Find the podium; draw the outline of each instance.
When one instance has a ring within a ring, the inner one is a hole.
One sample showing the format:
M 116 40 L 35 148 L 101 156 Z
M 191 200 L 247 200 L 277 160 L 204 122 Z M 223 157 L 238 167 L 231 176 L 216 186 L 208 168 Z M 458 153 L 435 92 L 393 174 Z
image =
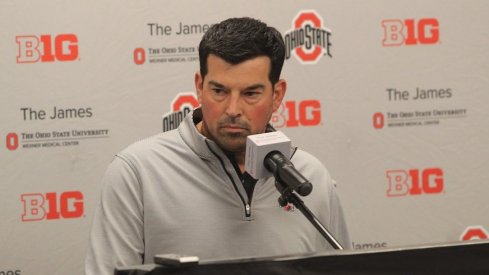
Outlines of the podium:
M 117 268 L 114 275 L 153 275 L 176 274 L 230 274 L 234 275 L 249 274 L 284 274 L 288 275 L 301 274 L 313 275 L 326 274 L 489 274 L 489 241 L 473 241 L 441 245 L 390 249 L 336 251 L 326 253 L 273 258 L 253 258 L 216 261 L 201 261 L 198 265 L 183 267 L 171 267 L 152 264 Z

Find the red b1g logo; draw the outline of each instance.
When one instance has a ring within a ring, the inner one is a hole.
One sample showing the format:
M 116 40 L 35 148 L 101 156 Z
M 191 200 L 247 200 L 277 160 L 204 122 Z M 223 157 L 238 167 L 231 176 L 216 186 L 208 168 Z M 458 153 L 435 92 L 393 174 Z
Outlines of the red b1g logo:
M 271 120 L 272 125 L 277 128 L 287 127 L 310 126 L 315 126 L 321 124 L 321 108 L 319 100 L 305 100 L 300 102 L 292 101 L 287 101 L 281 105 L 277 111 L 273 113 Z
M 61 34 L 56 36 L 48 35 L 35 36 L 33 35 L 17 36 L 16 41 L 18 48 L 17 63 L 53 62 L 56 61 L 72 61 L 78 58 L 78 39 L 76 35 L 72 34 Z
M 441 193 L 444 189 L 443 169 L 439 168 L 429 168 L 422 170 L 418 169 L 404 170 L 390 170 L 385 172 L 388 180 L 388 185 L 387 196 L 390 197 L 411 195 L 434 194 Z
M 384 30 L 383 46 L 399 46 L 403 45 L 430 44 L 436 44 L 439 40 L 439 21 L 435 18 L 424 18 L 417 21 L 414 19 L 404 19 L 406 20 L 395 19 L 383 20 L 381 24 Z
M 76 191 L 67 191 L 59 194 L 55 192 L 50 192 L 43 195 L 39 193 L 25 194 L 21 194 L 21 201 L 23 202 L 24 210 L 22 216 L 22 222 L 30 221 L 55 220 L 65 218 L 80 218 L 84 213 L 83 193 Z

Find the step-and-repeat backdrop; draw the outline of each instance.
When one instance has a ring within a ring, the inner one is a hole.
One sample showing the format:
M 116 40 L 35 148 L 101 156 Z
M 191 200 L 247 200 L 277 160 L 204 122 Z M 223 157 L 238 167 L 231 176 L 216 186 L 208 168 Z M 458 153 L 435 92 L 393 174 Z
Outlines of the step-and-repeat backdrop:
M 102 174 L 115 153 L 138 139 L 175 128 L 187 112 L 196 105 L 193 78 L 198 66 L 197 46 L 203 33 L 214 23 L 230 17 L 249 16 L 261 19 L 282 32 L 288 50 L 283 76 L 289 81 L 288 92 L 281 108 L 272 118 L 273 124 L 291 138 L 296 145 L 314 154 L 323 162 L 337 182 L 337 188 L 344 205 L 354 250 L 442 243 L 488 238 L 489 146 L 489 30 L 489 1 L 381 1 L 243 1 L 115 1 L 7 1 L 0 2 L 0 138 L 0 275 L 81 274 L 93 212 L 99 197 Z

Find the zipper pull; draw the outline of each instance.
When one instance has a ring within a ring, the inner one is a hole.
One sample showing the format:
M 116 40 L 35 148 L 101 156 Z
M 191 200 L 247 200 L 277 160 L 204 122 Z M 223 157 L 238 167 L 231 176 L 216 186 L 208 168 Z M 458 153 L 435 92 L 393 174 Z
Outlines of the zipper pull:
M 247 217 L 249 217 L 251 214 L 250 204 L 249 206 L 248 202 L 245 206 L 245 212 Z

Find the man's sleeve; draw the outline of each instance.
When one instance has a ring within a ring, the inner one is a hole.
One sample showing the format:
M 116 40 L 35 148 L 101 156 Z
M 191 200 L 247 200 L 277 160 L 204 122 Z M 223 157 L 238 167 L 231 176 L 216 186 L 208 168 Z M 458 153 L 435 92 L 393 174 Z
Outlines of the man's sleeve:
M 330 209 L 329 222 L 331 233 L 341 245 L 345 249 L 351 249 L 351 243 L 347 226 L 345 217 L 341 203 L 338 196 L 336 192 L 336 188 L 334 184 L 330 178 L 328 180 L 331 182 L 329 195 Z
M 109 166 L 103 178 L 101 198 L 96 210 L 93 221 L 85 265 L 85 275 L 113 275 L 115 266 L 121 266 L 142 264 L 144 255 L 143 208 L 139 176 L 133 166 L 126 160 L 117 155 Z

